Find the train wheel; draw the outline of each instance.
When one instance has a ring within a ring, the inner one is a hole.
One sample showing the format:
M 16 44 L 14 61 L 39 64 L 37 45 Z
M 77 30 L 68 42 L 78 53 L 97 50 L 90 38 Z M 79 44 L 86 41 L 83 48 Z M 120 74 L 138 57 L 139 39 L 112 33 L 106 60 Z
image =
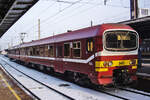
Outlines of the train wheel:
M 46 71 L 49 75 L 49 73 L 52 74 L 50 73 L 51 69 L 50 67 L 46 67 Z
M 74 82 L 82 86 L 89 86 L 91 83 L 90 79 L 86 76 L 86 75 L 75 72 L 74 72 L 73 76 Z
M 50 67 L 47 67 L 45 68 L 47 73 L 52 74 L 54 74 L 54 69 Z
M 35 68 L 35 64 L 31 63 L 31 68 Z
M 44 70 L 44 66 L 43 65 L 39 65 L 39 68 L 42 72 Z
M 75 83 L 79 83 L 81 77 L 80 77 L 79 73 L 75 72 L 74 71 L 73 78 Z
M 67 70 L 64 74 L 64 76 L 67 80 L 72 81 L 74 81 L 74 76 L 73 78 L 74 74 L 75 73 L 68 71 Z

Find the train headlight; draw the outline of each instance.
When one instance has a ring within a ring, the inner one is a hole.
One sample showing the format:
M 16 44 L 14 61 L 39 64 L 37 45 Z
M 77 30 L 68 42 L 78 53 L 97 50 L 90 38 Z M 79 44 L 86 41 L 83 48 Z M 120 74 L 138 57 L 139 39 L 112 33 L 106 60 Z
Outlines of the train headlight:
M 130 61 L 131 66 L 132 65 L 136 65 L 136 60 L 134 59 Z
M 109 61 L 108 65 L 111 66 L 113 65 L 112 61 Z
M 104 67 L 108 67 L 113 65 L 112 61 L 104 61 L 103 65 Z
M 108 62 L 106 61 L 104 61 L 103 65 L 104 67 L 108 66 Z

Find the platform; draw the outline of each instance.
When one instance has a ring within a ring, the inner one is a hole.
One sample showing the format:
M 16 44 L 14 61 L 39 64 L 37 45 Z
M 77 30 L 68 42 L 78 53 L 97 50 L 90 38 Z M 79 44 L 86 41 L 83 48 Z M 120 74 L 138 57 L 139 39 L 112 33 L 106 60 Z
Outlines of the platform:
M 7 75 L 0 67 L 0 100 L 33 100 L 33 98 L 31 97 L 20 88 L 8 75 L 7 77 Z
M 148 79 L 149 81 L 150 79 L 150 58 L 142 58 L 141 63 L 142 61 L 141 66 L 142 67 L 138 68 L 137 74 L 139 77 L 143 77 Z

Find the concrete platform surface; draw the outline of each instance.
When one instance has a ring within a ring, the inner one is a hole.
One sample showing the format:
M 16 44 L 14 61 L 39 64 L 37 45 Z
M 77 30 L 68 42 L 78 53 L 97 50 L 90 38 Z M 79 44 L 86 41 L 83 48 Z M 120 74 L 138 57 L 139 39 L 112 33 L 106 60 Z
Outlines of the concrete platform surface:
M 0 100 L 34 100 L 34 99 L 21 89 L 8 75 L 0 68 Z

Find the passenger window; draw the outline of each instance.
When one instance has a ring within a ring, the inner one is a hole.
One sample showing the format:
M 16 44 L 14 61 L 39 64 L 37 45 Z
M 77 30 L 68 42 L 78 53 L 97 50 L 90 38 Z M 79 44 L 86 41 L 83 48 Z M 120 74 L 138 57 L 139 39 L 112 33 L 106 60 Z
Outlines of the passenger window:
M 36 55 L 39 56 L 40 48 L 38 47 L 36 47 Z
M 30 56 L 34 55 L 33 54 L 33 51 L 31 46 L 30 48 Z
M 25 48 L 25 55 L 28 55 L 28 48 Z
M 94 49 L 93 44 L 93 39 L 87 39 L 86 46 L 88 52 L 93 52 L 93 47 Z
M 33 56 L 36 56 L 36 49 L 37 48 L 33 47 Z
M 54 46 L 49 46 L 51 45 L 48 46 L 49 54 L 52 58 L 54 55 Z
M 73 57 L 78 57 L 76 58 L 81 57 L 81 43 L 79 42 L 74 42 L 73 45 Z
M 48 45 L 46 45 L 45 48 L 45 56 L 48 57 L 49 55 L 48 49 Z
M 65 43 L 64 46 L 64 55 L 65 57 L 69 57 L 70 55 L 70 43 Z
M 57 46 L 56 49 L 56 57 L 62 57 L 62 46 Z
M 39 49 L 39 54 L 40 56 L 44 56 L 44 47 L 42 46 L 39 47 L 40 51 Z

